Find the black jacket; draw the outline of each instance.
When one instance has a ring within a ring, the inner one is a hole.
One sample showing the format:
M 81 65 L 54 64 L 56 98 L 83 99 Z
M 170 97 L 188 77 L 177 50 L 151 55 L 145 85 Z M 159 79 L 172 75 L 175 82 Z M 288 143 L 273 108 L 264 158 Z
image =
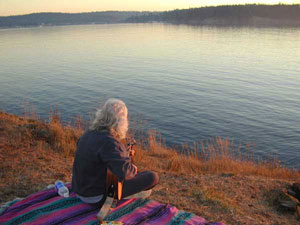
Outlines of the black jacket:
M 125 146 L 112 135 L 105 131 L 86 131 L 78 142 L 73 166 L 72 185 L 72 190 L 79 195 L 86 197 L 98 196 L 105 193 L 106 187 L 106 182 L 107 168 L 109 168 L 112 173 L 122 180 L 123 179 L 129 179 L 135 176 L 137 172 L 133 166 Z

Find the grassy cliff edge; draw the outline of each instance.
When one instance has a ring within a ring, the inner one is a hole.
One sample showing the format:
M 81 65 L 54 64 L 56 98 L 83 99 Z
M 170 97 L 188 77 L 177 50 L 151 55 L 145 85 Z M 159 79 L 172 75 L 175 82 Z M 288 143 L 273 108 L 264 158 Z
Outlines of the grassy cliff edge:
M 292 212 L 282 211 L 276 202 L 279 192 L 290 184 L 300 180 L 300 172 L 280 167 L 276 161 L 270 162 L 255 162 L 249 158 L 231 154 L 233 145 L 228 141 L 220 138 L 206 143 L 201 146 L 202 153 L 192 152 L 188 154 L 182 154 L 163 145 L 161 140 L 158 140 L 155 132 L 151 131 L 143 142 L 139 143 L 136 147 L 136 156 L 134 160 L 140 171 L 145 170 L 154 170 L 160 174 L 160 182 L 154 190 L 151 198 L 158 201 L 171 204 L 181 209 L 192 212 L 211 221 L 221 221 L 227 224 L 297 224 L 298 222 Z M 65 181 L 71 181 L 72 167 L 76 142 L 84 131 L 79 120 L 73 125 L 63 125 L 56 113 L 51 116 L 49 122 L 42 122 L 27 116 L 22 117 L 0 112 L 0 204 L 18 197 L 24 197 L 45 187 L 58 179 Z

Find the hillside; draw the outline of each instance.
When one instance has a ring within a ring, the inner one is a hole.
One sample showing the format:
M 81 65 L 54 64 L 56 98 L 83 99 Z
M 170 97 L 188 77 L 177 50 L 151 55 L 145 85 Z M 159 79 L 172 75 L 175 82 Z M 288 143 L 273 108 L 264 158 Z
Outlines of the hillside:
M 125 11 L 108 11 L 100 12 L 78 13 L 37 13 L 22 15 L 0 17 L 0 28 L 24 27 L 43 26 L 66 25 L 95 24 L 131 23 L 142 23 L 157 22 L 178 24 L 201 25 L 213 25 L 238 26 L 242 25 L 257 26 L 300 26 L 300 4 L 286 5 L 281 4 L 275 5 L 249 4 L 244 5 L 227 5 L 221 6 L 205 7 L 176 10 L 161 12 L 147 12 Z
M 195 154 L 183 155 L 163 145 L 161 141 L 156 139 L 157 135 L 153 130 L 145 139 L 136 146 L 136 156 L 134 160 L 140 171 L 147 170 L 153 170 L 158 172 L 160 176 L 160 183 L 153 191 L 151 198 L 158 201 L 174 205 L 180 209 L 192 212 L 209 220 L 225 222 L 227 224 L 299 224 L 293 212 L 286 211 L 279 207 L 277 200 L 278 194 L 290 184 L 300 180 L 300 172 L 279 167 L 275 162 L 265 162 L 257 163 L 248 159 L 234 158 L 229 154 L 230 143 L 226 140 L 216 139 L 214 143 L 208 143 L 207 152 L 211 153 L 211 157 L 204 159 L 199 155 Z M 29 116 L 21 117 L 1 112 L 0 114 L 0 204 L 18 197 L 24 197 L 43 188 L 59 179 L 67 182 L 71 180 L 73 158 L 77 140 L 83 132 L 83 122 L 79 119 L 72 125 L 63 125 L 56 113 L 50 116 L 49 122 L 43 122 Z
M 107 11 L 103 12 L 78 13 L 35 13 L 31 14 L 14 16 L 0 17 L 0 28 L 23 27 L 42 26 L 65 25 L 93 24 L 120 23 L 132 16 L 137 16 L 144 15 L 144 12 L 136 12 L 126 11 L 122 12 L 116 11 Z
M 245 4 L 247 5 L 228 5 L 212 7 L 191 8 L 191 9 L 176 10 L 159 13 L 150 13 L 143 15 L 128 18 L 126 21 L 136 23 L 154 22 L 161 22 L 179 24 L 202 25 L 250 25 L 267 26 L 271 25 L 276 26 L 300 26 L 300 5 L 285 5 L 281 4 L 277 5 Z

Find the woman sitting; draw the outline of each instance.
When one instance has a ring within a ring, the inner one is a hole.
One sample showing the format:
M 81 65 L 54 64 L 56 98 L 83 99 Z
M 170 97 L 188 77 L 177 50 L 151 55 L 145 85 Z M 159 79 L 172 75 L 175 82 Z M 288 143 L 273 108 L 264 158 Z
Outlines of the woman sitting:
M 89 128 L 80 138 L 78 142 L 73 166 L 72 189 L 82 201 L 96 206 L 101 207 L 105 200 L 106 196 L 106 186 L 107 168 L 123 182 L 122 197 L 127 197 L 136 193 L 153 188 L 158 183 L 159 178 L 157 173 L 150 171 L 146 171 L 138 173 L 138 169 L 131 161 L 128 151 L 121 140 L 125 138 L 128 130 L 128 111 L 124 102 L 117 99 L 110 99 L 104 104 L 103 108 L 97 111 L 95 119 Z

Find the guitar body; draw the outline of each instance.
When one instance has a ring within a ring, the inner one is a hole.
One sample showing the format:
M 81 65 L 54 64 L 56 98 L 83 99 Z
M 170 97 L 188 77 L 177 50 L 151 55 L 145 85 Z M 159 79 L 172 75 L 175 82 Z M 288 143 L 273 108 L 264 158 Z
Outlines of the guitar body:
M 116 177 L 108 168 L 107 172 L 106 185 L 106 191 L 108 196 L 111 195 L 112 195 L 111 197 L 115 198 L 113 199 L 121 200 L 122 196 L 122 189 L 123 185 L 122 182 L 119 181 L 118 177 Z M 114 193 L 111 193 L 112 192 Z
M 107 195 L 113 195 L 110 197 L 112 197 L 117 200 L 121 200 L 122 196 L 122 192 L 123 184 L 108 168 L 107 170 L 106 187 Z M 135 150 L 134 152 L 133 147 L 136 143 L 136 142 L 133 138 L 125 140 L 127 141 L 127 146 L 128 154 L 132 161 L 135 154 Z M 112 191 L 113 193 L 113 194 L 111 193 Z

